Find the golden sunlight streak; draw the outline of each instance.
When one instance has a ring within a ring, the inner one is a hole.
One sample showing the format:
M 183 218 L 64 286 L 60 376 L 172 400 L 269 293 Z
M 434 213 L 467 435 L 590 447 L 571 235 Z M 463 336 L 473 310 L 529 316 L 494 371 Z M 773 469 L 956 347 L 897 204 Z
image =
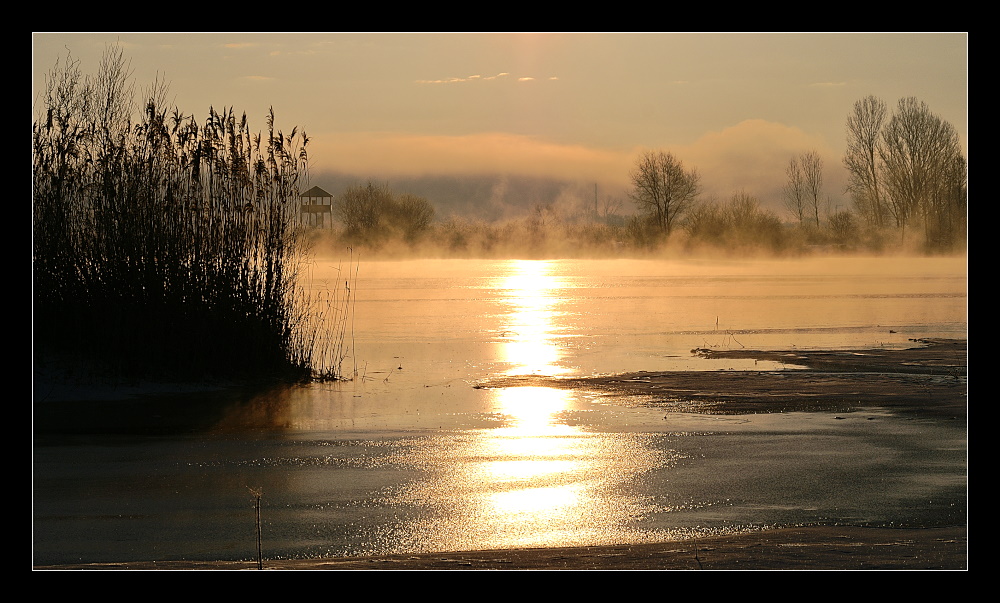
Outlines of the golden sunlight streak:
M 483 515 L 474 523 L 498 526 L 517 524 L 528 534 L 539 536 L 551 530 L 555 524 L 573 524 L 588 513 L 594 494 L 586 476 L 593 472 L 594 442 L 583 430 L 563 424 L 561 414 L 570 407 L 572 392 L 542 387 L 521 387 L 497 390 L 493 411 L 506 421 L 506 426 L 483 433 L 485 437 L 474 445 L 473 457 L 482 460 L 471 464 L 465 478 L 483 488 L 477 507 Z
M 539 374 L 554 375 L 566 373 L 568 369 L 558 364 L 563 355 L 555 339 L 554 319 L 560 314 L 557 307 L 562 303 L 558 291 L 564 286 L 559 278 L 551 274 L 552 263 L 543 261 L 514 261 L 512 273 L 501 283 L 501 288 L 509 292 L 504 300 L 511 310 L 504 325 L 503 360 L 510 364 L 509 375 Z
M 555 487 L 533 488 L 497 493 L 492 496 L 492 505 L 497 514 L 506 517 L 508 521 L 516 519 L 520 521 L 527 519 L 536 523 L 542 522 L 565 521 L 564 516 L 570 515 L 574 509 L 578 510 L 586 493 L 582 493 L 579 485 L 572 484 Z
M 424 506 L 431 504 L 433 513 L 406 523 L 400 540 L 420 550 L 465 550 L 516 547 L 568 546 L 602 544 L 617 540 L 633 519 L 649 512 L 648 501 L 612 495 L 617 485 L 662 462 L 659 453 L 643 446 L 623 448 L 621 439 L 631 436 L 594 433 L 579 426 L 567 424 L 567 414 L 577 406 L 576 392 L 543 387 L 517 387 L 492 390 L 492 413 L 503 422 L 499 428 L 477 430 L 472 438 L 446 439 L 446 450 L 439 445 L 415 449 L 414 462 L 435 467 L 434 478 L 420 481 L 403 493 L 402 502 Z
M 586 443 L 579 430 L 561 423 L 560 414 L 568 408 L 570 392 L 542 387 L 522 387 L 498 390 L 495 411 L 507 421 L 506 427 L 489 431 L 489 437 L 480 442 L 480 455 L 491 460 L 481 467 L 484 479 L 506 481 L 521 480 L 559 473 L 569 473 L 580 468 Z

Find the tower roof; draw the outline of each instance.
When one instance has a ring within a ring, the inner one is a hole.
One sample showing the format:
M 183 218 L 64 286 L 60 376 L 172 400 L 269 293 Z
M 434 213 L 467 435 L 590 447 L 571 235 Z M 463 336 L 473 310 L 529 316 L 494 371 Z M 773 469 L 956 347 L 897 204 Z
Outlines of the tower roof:
M 334 196 L 318 186 L 314 186 L 307 191 L 301 194 L 300 193 L 300 197 L 332 197 Z

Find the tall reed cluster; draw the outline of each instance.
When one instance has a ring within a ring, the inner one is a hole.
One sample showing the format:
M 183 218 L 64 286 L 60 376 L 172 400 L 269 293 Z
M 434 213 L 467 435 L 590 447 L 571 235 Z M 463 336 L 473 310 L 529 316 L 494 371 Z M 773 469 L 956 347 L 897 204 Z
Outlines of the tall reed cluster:
M 136 105 L 127 65 L 119 51 L 108 51 L 95 77 L 84 76 L 70 56 L 50 72 L 39 115 L 33 124 L 33 192 L 34 346 L 41 356 L 84 361 L 117 374 L 164 377 L 215 377 L 274 376 L 307 378 L 318 372 L 329 375 L 337 370 L 315 364 L 315 321 L 297 278 L 301 258 L 293 202 L 307 173 L 306 134 L 294 128 L 288 136 L 275 129 L 273 108 L 267 116 L 265 134 L 252 134 L 245 114 L 238 119 L 232 109 L 210 110 L 204 123 L 165 106 L 166 86 L 156 82 Z

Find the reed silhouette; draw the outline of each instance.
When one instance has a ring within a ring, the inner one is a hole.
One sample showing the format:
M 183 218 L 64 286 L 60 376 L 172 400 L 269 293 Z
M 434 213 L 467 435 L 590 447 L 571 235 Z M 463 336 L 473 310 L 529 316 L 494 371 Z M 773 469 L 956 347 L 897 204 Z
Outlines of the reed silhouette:
M 69 54 L 49 72 L 39 115 L 33 123 L 33 243 L 34 342 L 36 358 L 78 362 L 113 376 L 190 377 L 259 377 L 306 378 L 338 376 L 338 351 L 322 348 L 339 345 L 336 336 L 324 335 L 317 322 L 347 311 L 350 302 L 349 280 L 344 293 L 317 299 L 299 281 L 303 255 L 292 202 L 307 176 L 307 135 L 295 128 L 287 135 L 276 129 L 273 109 L 266 115 L 266 132 L 252 135 L 246 114 L 238 118 L 232 109 L 210 110 L 204 123 L 165 105 L 166 85 L 156 81 L 137 103 L 127 64 L 119 50 L 108 50 L 95 76 L 84 75 Z M 316 313 L 317 300 L 326 306 Z

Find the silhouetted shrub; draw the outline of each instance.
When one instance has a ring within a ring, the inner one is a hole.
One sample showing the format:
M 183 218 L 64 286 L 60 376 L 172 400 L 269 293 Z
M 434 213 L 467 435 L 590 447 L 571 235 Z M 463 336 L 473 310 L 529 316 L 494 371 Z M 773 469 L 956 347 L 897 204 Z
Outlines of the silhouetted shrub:
M 395 195 L 386 184 L 380 184 L 369 181 L 364 185 L 351 186 L 340 196 L 334 208 L 344 227 L 343 236 L 349 241 L 368 245 L 377 248 L 388 241 L 399 239 L 411 244 L 416 242 L 429 228 L 434 216 L 434 208 L 426 199 L 411 194 Z

